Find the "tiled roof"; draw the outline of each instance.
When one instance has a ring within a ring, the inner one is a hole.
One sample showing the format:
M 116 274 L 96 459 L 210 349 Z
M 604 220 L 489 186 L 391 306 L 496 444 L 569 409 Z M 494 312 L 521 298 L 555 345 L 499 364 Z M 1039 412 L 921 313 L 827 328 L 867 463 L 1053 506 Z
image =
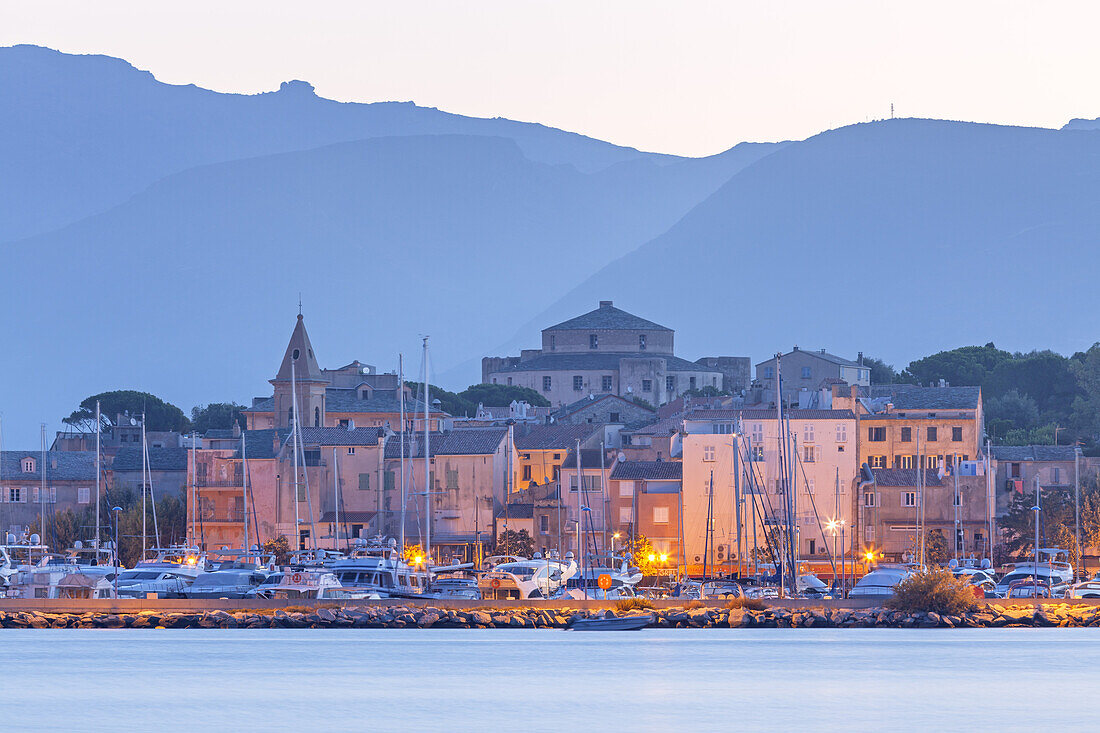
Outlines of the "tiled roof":
M 916 385 L 891 384 L 893 385 L 875 385 L 860 388 L 860 395 L 872 399 L 889 398 L 895 411 L 951 409 L 976 409 L 982 388 L 965 386 L 955 387 L 924 387 Z
M 377 514 L 377 512 L 369 510 L 340 510 L 339 515 L 340 523 L 367 523 L 372 521 Z M 337 514 L 333 511 L 327 511 L 322 513 L 317 521 L 321 524 L 335 523 Z
M 546 353 L 504 368 L 499 371 L 521 372 L 530 371 L 613 371 L 619 369 L 621 360 L 628 359 L 665 359 L 668 372 L 700 372 L 717 373 L 714 369 L 671 355 L 655 354 L 648 355 L 638 352 L 614 353 L 616 352 L 568 353 Z
M 649 330 L 670 331 L 671 329 L 634 315 L 615 307 L 609 301 L 607 305 L 603 305 L 592 311 L 550 327 L 543 330 Z
M 201 437 L 204 439 L 230 439 L 236 437 L 239 437 L 239 434 L 235 437 L 233 429 L 229 428 L 230 429 L 208 429 Z
M 683 417 L 679 416 L 673 416 L 656 421 L 631 429 L 630 432 L 635 435 L 659 435 L 666 436 L 674 432 L 679 432 L 682 426 Z
M 251 430 L 245 431 L 245 445 L 248 459 L 271 459 L 276 457 L 275 441 L 278 437 L 281 445 L 285 440 L 285 436 L 280 436 L 276 429 L 267 429 L 263 430 Z
M 604 393 L 600 394 L 588 396 L 556 410 L 552 414 L 556 419 L 560 419 L 588 407 L 594 406 L 606 400 L 613 400 L 651 412 L 656 413 L 655 409 L 637 403 L 632 400 L 610 393 Z
M 597 448 L 595 449 L 581 449 L 581 469 L 599 469 L 601 466 L 601 450 Z M 562 470 L 567 472 L 572 469 L 575 476 L 576 462 L 576 451 L 573 449 L 568 451 L 562 465 Z M 611 461 L 605 457 L 603 463 L 605 468 L 610 466 Z
M 397 397 L 383 396 L 376 396 L 366 400 L 361 399 L 356 389 L 326 388 L 326 411 L 334 413 L 400 413 L 400 402 Z M 242 412 L 261 413 L 269 413 L 274 411 L 274 397 L 257 402 Z M 405 402 L 406 413 L 423 413 L 424 408 L 423 402 L 409 397 Z M 432 414 L 441 414 L 441 410 L 432 410 Z
M 682 480 L 682 463 L 670 461 L 625 461 L 617 464 L 610 475 L 610 479 L 627 480 Z
M 152 471 L 186 471 L 188 464 L 188 450 L 184 448 L 162 448 L 150 447 L 148 450 L 149 464 Z M 142 450 L 138 447 L 126 447 L 119 449 L 113 460 L 111 467 L 113 471 L 142 471 Z
M 1075 461 L 1076 450 L 1073 446 L 1037 445 L 1029 445 L 1027 446 L 992 446 L 991 451 L 994 458 L 999 461 L 1027 462 L 1034 461 Z
M 603 429 L 602 423 L 585 423 L 577 425 L 534 425 L 522 431 L 516 425 L 515 444 L 517 450 L 564 449 L 575 447 L 576 440 L 586 441 L 593 433 Z
M 872 469 L 878 487 L 916 487 L 918 480 L 918 469 Z M 941 487 L 942 482 L 936 470 L 924 469 L 924 486 Z
M 443 432 L 433 432 L 430 436 L 431 455 L 489 455 L 495 453 L 507 436 L 507 428 L 497 427 L 464 428 Z M 414 434 L 406 434 L 402 443 L 402 434 L 395 434 L 387 439 L 385 453 L 386 459 L 400 459 L 403 444 L 406 457 L 423 457 L 423 446 L 424 436 L 422 432 Z
M 52 480 L 63 481 L 95 481 L 95 451 L 48 451 L 47 456 L 46 477 L 48 481 Z M 5 484 L 16 484 L 23 480 L 29 483 L 41 482 L 41 451 L 3 451 L 0 455 L 0 479 Z M 35 472 L 23 473 L 22 460 L 27 457 L 34 458 Z
M 776 418 L 776 409 L 760 409 L 750 408 L 739 410 L 695 410 L 686 416 L 686 420 L 736 420 L 739 414 L 742 420 L 767 420 Z M 794 420 L 836 420 L 855 419 L 854 413 L 850 410 L 800 409 L 788 409 L 784 411 L 784 416 Z
M 862 366 L 856 362 L 821 350 L 803 349 L 796 350 L 783 355 L 785 357 L 795 353 L 809 355 L 828 362 L 841 366 L 853 367 Z M 774 362 L 774 358 L 756 364 L 760 366 Z
M 534 511 L 534 503 L 509 503 L 506 509 L 502 507 L 494 517 L 498 519 L 503 519 L 506 517 L 509 519 L 532 519 Z
M 376 446 L 384 429 L 380 427 L 362 427 L 351 429 L 339 427 L 303 427 L 301 431 L 302 435 L 302 443 L 307 446 Z M 289 430 L 280 430 L 280 435 L 289 435 Z

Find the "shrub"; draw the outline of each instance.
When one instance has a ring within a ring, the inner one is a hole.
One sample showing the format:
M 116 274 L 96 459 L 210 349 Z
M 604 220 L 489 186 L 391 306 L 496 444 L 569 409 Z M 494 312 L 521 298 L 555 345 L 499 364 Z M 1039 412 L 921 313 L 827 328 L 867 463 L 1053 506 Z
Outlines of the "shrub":
M 649 610 L 654 608 L 653 603 L 644 598 L 629 598 L 616 601 L 616 610 L 620 612 L 628 612 L 634 610 Z
M 893 596 L 887 600 L 886 605 L 890 609 L 907 612 L 935 612 L 942 615 L 957 615 L 973 608 L 975 599 L 973 590 L 966 579 L 956 577 L 948 570 L 941 568 L 934 568 L 918 572 L 904 579 L 895 587 Z
M 725 608 L 730 610 L 739 609 L 743 609 L 749 611 L 760 611 L 765 609 L 765 605 L 761 599 L 738 597 L 730 599 L 726 604 Z

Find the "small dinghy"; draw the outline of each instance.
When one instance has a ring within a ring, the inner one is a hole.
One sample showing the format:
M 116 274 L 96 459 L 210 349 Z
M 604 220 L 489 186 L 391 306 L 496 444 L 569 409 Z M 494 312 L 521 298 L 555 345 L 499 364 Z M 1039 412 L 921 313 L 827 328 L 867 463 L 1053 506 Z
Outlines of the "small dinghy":
M 584 618 L 574 618 L 566 625 L 565 630 L 595 631 L 624 631 L 639 630 L 650 626 L 654 621 L 653 613 L 618 617 L 613 615 Z

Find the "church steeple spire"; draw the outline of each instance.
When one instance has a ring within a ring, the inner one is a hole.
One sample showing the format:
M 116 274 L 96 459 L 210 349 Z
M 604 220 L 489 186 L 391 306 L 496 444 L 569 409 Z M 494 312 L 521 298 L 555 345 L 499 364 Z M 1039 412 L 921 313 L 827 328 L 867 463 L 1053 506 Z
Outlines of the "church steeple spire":
M 305 327 L 303 315 L 299 312 L 297 320 L 279 370 L 274 381 L 291 381 L 291 365 L 294 364 L 295 379 L 302 382 L 318 380 L 325 381 L 313 351 L 309 337 Z

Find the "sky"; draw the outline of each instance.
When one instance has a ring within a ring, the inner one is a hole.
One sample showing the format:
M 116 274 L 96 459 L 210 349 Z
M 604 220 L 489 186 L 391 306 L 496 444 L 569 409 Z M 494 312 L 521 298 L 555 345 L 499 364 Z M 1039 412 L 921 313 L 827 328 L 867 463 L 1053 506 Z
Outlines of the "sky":
M 216 1 L 0 0 L 0 45 L 31 43 L 71 53 L 98 53 L 119 57 L 169 83 L 192 84 L 219 91 L 248 93 L 275 90 L 283 80 L 307 79 L 322 96 L 344 101 L 408 101 L 461 114 L 537 122 L 646 150 L 696 156 L 719 152 L 739 142 L 796 139 L 854 122 L 898 115 L 1058 128 L 1073 117 L 1100 118 L 1100 97 L 1093 79 L 1100 57 L 1094 35 L 1100 21 L 1100 3 L 969 2 L 709 2 L 634 0 L 527 2 L 516 0 L 421 2 Z

